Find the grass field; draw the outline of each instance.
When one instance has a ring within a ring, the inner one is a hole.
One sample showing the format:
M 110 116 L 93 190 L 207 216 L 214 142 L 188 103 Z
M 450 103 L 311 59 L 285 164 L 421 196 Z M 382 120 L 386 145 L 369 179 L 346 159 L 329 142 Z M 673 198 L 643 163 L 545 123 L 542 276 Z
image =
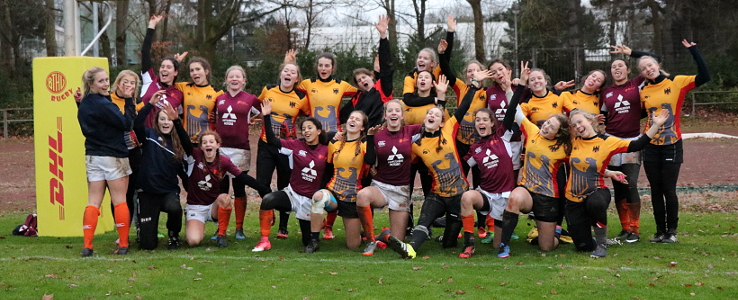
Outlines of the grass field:
M 591 259 L 588 253 L 575 253 L 573 245 L 564 245 L 555 251 L 544 254 L 521 239 L 511 243 L 512 257 L 498 260 L 490 245 L 477 245 L 477 253 L 470 259 L 457 258 L 459 249 L 442 249 L 436 241 L 427 241 L 415 260 L 404 260 L 387 248 L 370 257 L 362 256 L 359 250 L 346 250 L 339 219 L 336 240 L 322 242 L 320 251 L 310 255 L 303 254 L 295 219 L 290 222 L 291 236 L 286 240 L 272 239 L 273 249 L 259 254 L 250 251 L 256 242 L 257 214 L 252 210 L 246 222 L 248 240 L 236 242 L 231 236 L 229 248 L 217 248 L 209 240 L 199 247 L 168 251 L 160 240 L 160 251 L 139 251 L 134 244 L 128 256 L 113 255 L 115 233 L 96 236 L 95 255 L 89 258 L 79 257 L 82 238 L 31 238 L 11 236 L 9 230 L 24 220 L 25 213 L 0 214 L 0 228 L 6 229 L 0 240 L 0 299 L 40 299 L 45 294 L 54 294 L 54 299 L 343 299 L 441 299 L 448 298 L 471 299 L 577 299 L 599 297 L 614 299 L 729 299 L 738 296 L 738 232 L 735 212 L 702 210 L 681 213 L 679 244 L 651 244 L 647 242 L 609 247 L 609 256 L 603 259 Z M 649 211 L 644 211 L 642 225 L 645 241 L 653 232 L 653 221 Z M 516 231 L 522 237 L 530 228 L 530 223 L 522 218 Z M 378 224 L 386 224 L 386 213 L 378 213 Z M 610 236 L 616 235 L 620 225 L 611 223 Z M 214 232 L 214 225 L 208 224 L 208 233 Z M 613 223 L 618 218 L 611 213 L 610 219 Z

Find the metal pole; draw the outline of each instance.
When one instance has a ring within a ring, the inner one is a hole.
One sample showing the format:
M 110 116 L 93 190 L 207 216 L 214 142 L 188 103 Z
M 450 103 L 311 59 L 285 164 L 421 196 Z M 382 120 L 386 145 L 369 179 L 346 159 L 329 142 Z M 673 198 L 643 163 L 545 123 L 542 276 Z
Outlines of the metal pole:
M 518 17 L 518 12 L 516 9 L 514 12 L 514 30 L 515 38 L 514 42 L 515 54 L 514 56 L 515 60 L 513 63 L 516 67 L 515 66 L 516 71 L 519 67 L 518 52 L 518 21 L 517 23 Z
M 79 46 L 77 42 L 78 35 L 75 18 L 78 18 L 77 13 L 77 4 L 75 0 L 64 0 L 64 7 L 63 11 L 64 23 L 64 35 L 65 49 L 64 56 L 77 56 L 79 52 Z
M 99 32 L 99 26 L 98 17 L 99 5 L 97 2 L 93 2 L 92 7 L 92 16 L 93 28 L 93 32 Z M 96 40 L 92 42 L 94 42 L 93 51 L 93 56 L 95 57 L 99 57 L 99 52 L 98 41 Z

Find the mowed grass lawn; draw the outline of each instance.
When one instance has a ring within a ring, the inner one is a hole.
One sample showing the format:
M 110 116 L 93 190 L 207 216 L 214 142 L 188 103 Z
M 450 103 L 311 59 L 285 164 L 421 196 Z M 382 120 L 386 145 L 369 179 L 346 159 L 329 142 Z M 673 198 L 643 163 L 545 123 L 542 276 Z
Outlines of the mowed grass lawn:
M 131 253 L 125 256 L 112 255 L 116 234 L 112 232 L 96 236 L 95 255 L 89 258 L 80 257 L 82 238 L 31 238 L 10 236 L 11 229 L 25 219 L 25 213 L 0 214 L 0 226 L 3 230 L 0 240 L 0 299 L 41 299 L 44 294 L 54 294 L 54 299 L 413 299 L 576 299 L 601 297 L 611 299 L 726 299 L 738 297 L 738 234 L 736 212 L 682 212 L 678 244 L 652 244 L 645 241 L 633 245 L 610 246 L 608 258 L 592 259 L 588 253 L 575 253 L 573 245 L 564 245 L 552 252 L 542 253 L 522 239 L 512 242 L 512 257 L 499 260 L 490 245 L 477 245 L 477 253 L 470 259 L 457 258 L 460 249 L 442 249 L 436 241 L 427 241 L 415 260 L 403 260 L 389 249 L 380 250 L 372 257 L 361 256 L 361 249 L 346 250 L 340 217 L 337 223 L 336 240 L 322 242 L 320 251 L 310 255 L 303 254 L 296 221 L 291 219 L 289 240 L 272 239 L 273 249 L 259 254 L 250 251 L 256 242 L 258 223 L 254 205 L 250 205 L 247 221 L 247 241 L 237 241 L 229 236 L 229 248 L 218 248 L 209 240 L 199 247 L 167 251 L 164 238 L 160 240 L 160 250 L 140 252 L 134 242 Z M 649 211 L 644 210 L 642 225 L 645 240 L 653 234 L 653 221 Z M 522 218 L 516 231 L 522 238 L 528 231 L 532 223 Z M 611 212 L 610 237 L 620 231 L 616 216 Z M 377 227 L 387 223 L 386 213 L 377 213 Z M 207 233 L 212 235 L 215 227 L 209 223 Z

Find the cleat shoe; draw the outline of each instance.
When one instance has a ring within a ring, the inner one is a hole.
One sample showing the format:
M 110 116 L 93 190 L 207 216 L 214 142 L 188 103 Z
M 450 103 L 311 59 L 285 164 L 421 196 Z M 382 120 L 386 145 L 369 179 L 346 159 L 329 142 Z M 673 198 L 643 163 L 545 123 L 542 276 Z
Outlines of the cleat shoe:
M 382 241 L 376 241 L 377 248 L 384 249 L 388 248 L 387 247 L 387 243 L 386 243 Z
M 379 242 L 374 241 L 376 242 L 370 242 L 365 248 L 362 253 L 362 255 L 367 256 L 373 256 L 376 249 L 378 247 L 377 243 Z
M 240 240 L 245 240 L 246 238 L 245 234 L 244 233 L 243 229 L 236 229 L 235 235 L 235 239 Z
M 115 242 L 116 245 L 120 245 L 120 238 L 118 238 Z
M 214 234 L 211 238 L 211 240 L 215 241 L 217 239 L 218 233 L 217 228 Z
M 677 238 L 676 233 L 667 233 L 662 240 L 661 243 L 675 243 L 678 241 Z
M 283 239 L 287 239 L 288 237 L 288 230 L 285 228 L 279 228 L 278 231 L 277 238 Z
M 488 244 L 492 243 L 494 239 L 495 233 L 494 231 L 489 231 L 491 232 L 487 232 L 486 238 L 485 236 L 481 241 L 482 244 Z
M 323 237 L 323 239 L 327 240 L 331 240 L 335 238 L 335 237 L 332 232 L 332 228 L 328 227 L 326 227 L 325 230 Z
M 129 254 L 128 253 L 128 247 L 119 247 L 118 249 L 114 251 L 114 254 L 123 255 Z
M 519 238 L 519 236 L 515 233 L 513 232 L 511 236 L 511 240 L 518 240 Z
M 630 243 L 635 243 L 640 241 L 640 237 L 637 233 L 633 232 L 632 232 L 630 233 L 629 234 L 627 238 L 626 236 L 625 242 Z
M 473 246 L 468 246 L 464 248 L 464 250 L 459 255 L 460 258 L 467 258 L 471 257 L 474 253 L 475 251 L 475 247 Z
M 228 247 L 228 243 L 226 238 L 225 235 L 218 235 L 216 239 L 216 243 L 217 247 L 222 247 L 220 248 Z
M 625 240 L 629 235 L 631 233 L 625 230 L 622 230 L 619 235 L 618 235 L 614 238 L 620 241 L 625 241 Z
M 384 242 L 385 244 L 388 240 L 389 235 L 390 237 L 391 232 L 389 227 L 384 227 L 380 233 L 379 235 L 375 236 L 375 240 L 378 241 Z
M 497 255 L 498 258 L 506 258 L 510 256 L 510 249 L 509 245 L 501 244 Z
M 477 233 L 478 231 L 478 237 L 480 238 L 484 238 L 486 237 L 488 233 L 484 227 L 478 227 Z
M 399 240 L 396 237 L 390 236 L 388 246 L 391 248 L 405 259 L 413 259 L 416 257 L 416 253 L 412 246 Z
M 305 248 L 304 253 L 309 254 L 313 253 L 319 250 L 319 241 L 315 239 L 311 239 L 311 240 Z
M 595 258 L 602 258 L 607 256 L 607 246 L 604 244 L 597 244 L 596 249 L 591 253 L 590 257 Z
M 654 237 L 649 240 L 652 243 L 659 243 L 663 242 L 663 240 L 666 236 L 664 233 L 658 232 L 655 235 L 654 233 Z
M 180 245 L 180 240 L 178 236 L 171 236 L 170 238 L 169 236 L 168 244 L 167 246 L 168 250 L 175 250 L 179 249 Z
M 605 244 L 609 246 L 612 245 L 622 245 L 622 241 L 616 238 L 611 238 L 606 240 Z
M 84 257 L 89 257 L 93 255 L 93 249 L 89 248 L 83 248 L 81 252 L 81 256 Z
M 271 244 L 267 237 L 262 237 L 262 238 L 252 250 L 252 252 L 260 252 L 271 249 Z

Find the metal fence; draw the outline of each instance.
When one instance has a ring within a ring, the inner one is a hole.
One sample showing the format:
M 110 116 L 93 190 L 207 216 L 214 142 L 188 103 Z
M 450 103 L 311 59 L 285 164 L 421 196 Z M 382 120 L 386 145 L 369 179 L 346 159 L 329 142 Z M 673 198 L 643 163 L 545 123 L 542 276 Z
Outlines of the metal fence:
M 10 123 L 32 122 L 34 121 L 32 117 L 29 119 L 10 119 L 10 117 L 17 114 L 11 112 L 33 111 L 33 108 L 9 108 L 5 109 L 0 109 L 2 112 L 3 135 L 4 139 L 9 137 L 8 127 Z M 26 114 L 21 113 L 17 113 L 18 115 L 25 116 Z

